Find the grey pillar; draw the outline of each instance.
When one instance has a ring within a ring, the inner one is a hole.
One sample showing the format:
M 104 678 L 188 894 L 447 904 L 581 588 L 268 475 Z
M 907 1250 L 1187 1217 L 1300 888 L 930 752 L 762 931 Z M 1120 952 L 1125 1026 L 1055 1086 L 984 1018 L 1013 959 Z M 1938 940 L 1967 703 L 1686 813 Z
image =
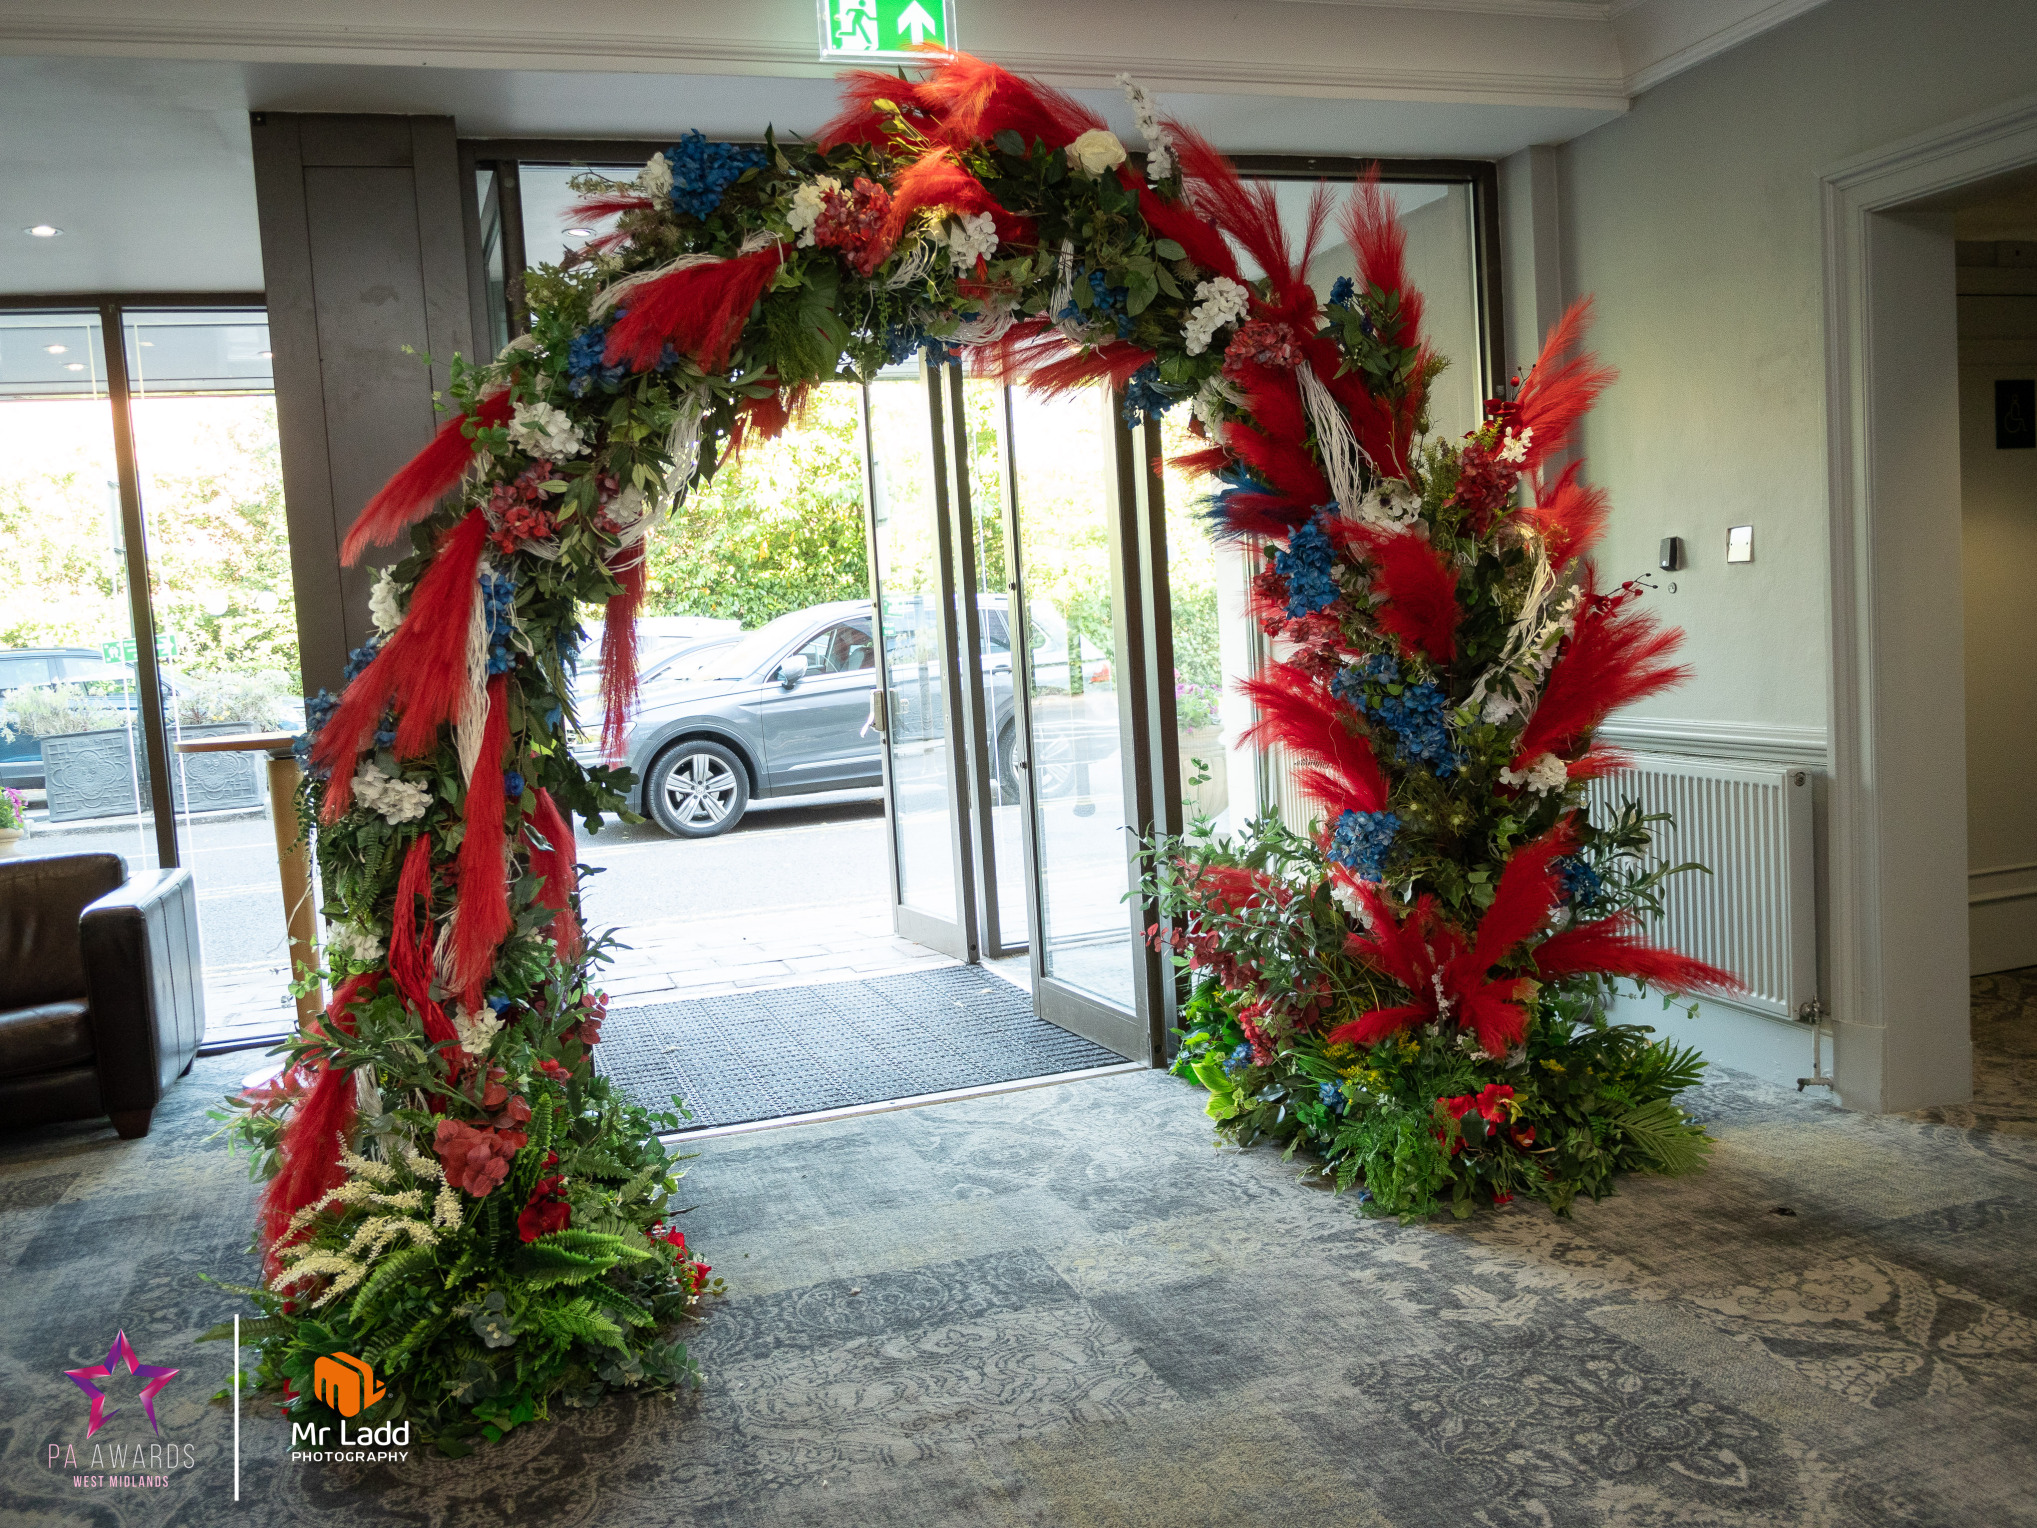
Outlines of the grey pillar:
M 341 570 L 337 551 L 348 527 L 372 494 L 427 441 L 441 420 L 433 407 L 453 353 L 474 354 L 455 126 L 450 117 L 258 113 L 251 121 L 283 474 L 305 685 L 339 692 L 346 653 L 367 637 L 370 566 Z

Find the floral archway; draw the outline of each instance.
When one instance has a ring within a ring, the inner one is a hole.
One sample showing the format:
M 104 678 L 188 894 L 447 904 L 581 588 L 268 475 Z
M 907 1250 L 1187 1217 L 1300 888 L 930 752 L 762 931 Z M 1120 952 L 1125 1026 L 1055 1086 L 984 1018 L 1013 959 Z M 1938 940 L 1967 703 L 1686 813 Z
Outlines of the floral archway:
M 1603 1015 L 1615 978 L 1691 993 L 1731 979 L 1640 937 L 1660 877 L 1642 869 L 1643 821 L 1592 822 L 1583 787 L 1622 766 L 1592 735 L 1609 711 L 1675 683 L 1674 641 L 1583 561 L 1608 507 L 1559 456 L 1609 374 L 1575 351 L 1585 314 L 1568 315 L 1537 365 L 1459 442 L 1429 436 L 1425 400 L 1437 370 L 1389 197 L 1368 180 L 1339 208 L 1321 191 L 1295 248 L 1270 195 L 1126 81 L 1145 150 L 1138 162 L 1084 105 L 964 55 L 935 55 L 919 78 L 849 74 L 845 110 L 810 143 L 737 146 L 688 135 L 629 183 L 591 182 L 577 216 L 614 221 L 579 259 L 528 276 L 531 329 L 484 366 L 454 363 L 458 416 L 362 511 L 343 556 L 408 537 L 409 550 L 374 586 L 376 637 L 351 657 L 344 694 L 315 704 L 308 761 L 335 992 L 274 1088 L 240 1100 L 239 1134 L 265 1154 L 263 1373 L 309 1406 L 316 1358 L 346 1351 L 374 1365 L 399 1413 L 450 1449 L 606 1389 L 681 1381 L 690 1365 L 671 1328 L 699 1301 L 708 1271 L 664 1218 L 677 1178 L 653 1117 L 619 1099 L 591 1064 L 602 1021 L 601 942 L 580 924 L 573 828 L 620 807 L 619 771 L 581 768 L 567 749 L 583 607 L 604 604 L 604 736 L 612 753 L 628 724 L 645 535 L 753 437 L 777 434 L 813 387 L 928 353 L 1040 390 L 1107 383 L 1130 421 L 1190 409 L 1215 532 L 1261 545 L 1256 607 L 1281 656 L 1249 683 L 1262 743 L 1283 748 L 1323 814 L 1308 834 L 1263 821 L 1240 840 L 1153 843 L 1147 885 L 1197 983 L 1179 1069 L 1210 1088 L 1209 1113 L 1240 1139 L 1305 1137 L 1339 1179 L 1402 1214 L 1530 1192 L 1560 1208 L 1623 1169 L 1691 1166 L 1703 1141 L 1672 1103 L 1697 1061 Z M 1321 300 L 1302 274 L 1334 215 L 1359 273 Z

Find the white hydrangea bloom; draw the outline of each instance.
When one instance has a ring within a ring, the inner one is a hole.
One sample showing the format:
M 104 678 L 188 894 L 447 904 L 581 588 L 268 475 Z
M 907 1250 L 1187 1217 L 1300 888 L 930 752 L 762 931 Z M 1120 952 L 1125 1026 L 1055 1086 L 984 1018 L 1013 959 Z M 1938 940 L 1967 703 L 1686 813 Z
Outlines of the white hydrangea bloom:
M 1066 153 L 1071 164 L 1092 176 L 1098 176 L 1124 163 L 1128 155 L 1122 143 L 1115 135 L 1104 129 L 1091 129 L 1082 133 L 1068 146 Z
M 670 195 L 673 183 L 670 165 L 661 151 L 650 156 L 635 182 L 637 189 L 655 202 L 661 201 Z
M 379 571 L 369 596 L 369 610 L 373 624 L 385 637 L 394 633 L 400 627 L 403 617 L 400 595 L 392 569 L 385 567 Z
M 1500 781 L 1508 786 L 1523 787 L 1539 794 L 1554 794 L 1562 791 L 1568 784 L 1567 765 L 1553 753 L 1545 752 L 1531 762 L 1527 770 L 1518 771 L 1504 767 L 1500 772 Z
M 1370 912 L 1353 887 L 1339 877 L 1333 877 L 1331 883 L 1331 896 L 1333 901 L 1357 925 L 1369 931 L 1373 929 L 1373 920 Z
M 535 456 L 550 460 L 557 460 L 578 455 L 585 449 L 585 442 L 579 427 L 566 412 L 550 404 L 541 401 L 515 406 L 508 432 L 513 444 Z
M 1517 465 L 1524 462 L 1532 441 L 1533 427 L 1524 428 L 1517 436 L 1511 427 L 1506 427 L 1497 455 L 1499 462 Z
M 493 1040 L 503 1027 L 503 1022 L 491 1009 L 485 1008 L 460 1012 L 453 1019 L 462 1050 L 477 1060 L 485 1057 Z
M 381 959 L 384 951 L 384 942 L 371 928 L 355 923 L 343 923 L 332 928 L 327 937 L 327 951 L 336 957 L 358 965 L 372 965 Z
M 1198 283 L 1195 292 L 1196 305 L 1189 314 L 1184 324 L 1185 349 L 1191 356 L 1207 351 L 1216 330 L 1243 318 L 1248 308 L 1250 293 L 1242 284 L 1227 277 L 1218 276 Z
M 1411 524 L 1418 520 L 1421 512 L 1421 499 L 1405 481 L 1398 479 L 1379 479 L 1363 495 L 1356 507 L 1355 518 L 1368 523 L 1384 526 L 1402 526 Z
M 377 812 L 393 825 L 416 820 L 424 815 L 431 798 L 430 789 L 386 775 L 371 762 L 362 762 L 352 783 L 355 802 L 365 809 Z
M 795 189 L 785 218 L 788 228 L 798 236 L 796 242 L 799 247 L 814 247 L 814 227 L 823 209 L 827 195 L 841 191 L 840 181 L 832 177 L 822 176 Z
M 1170 139 L 1160 121 L 1156 106 L 1148 92 L 1128 75 L 1120 73 L 1116 80 L 1132 107 L 1139 132 L 1147 147 L 1146 171 L 1149 182 L 1157 185 L 1173 174 L 1175 158 Z
M 952 269 L 958 272 L 972 272 L 978 258 L 989 259 L 1000 245 L 994 215 L 987 211 L 968 216 L 951 219 L 947 231 Z

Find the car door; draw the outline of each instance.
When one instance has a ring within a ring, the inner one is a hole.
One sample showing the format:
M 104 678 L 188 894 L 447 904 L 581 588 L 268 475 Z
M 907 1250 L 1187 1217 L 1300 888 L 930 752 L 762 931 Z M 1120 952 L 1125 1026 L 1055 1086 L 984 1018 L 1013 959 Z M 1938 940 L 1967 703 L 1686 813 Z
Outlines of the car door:
M 881 784 L 878 738 L 868 728 L 870 697 L 877 679 L 870 618 L 854 617 L 828 624 L 791 656 L 805 660 L 805 672 L 790 684 L 774 679 L 758 704 L 770 793 L 780 795 Z

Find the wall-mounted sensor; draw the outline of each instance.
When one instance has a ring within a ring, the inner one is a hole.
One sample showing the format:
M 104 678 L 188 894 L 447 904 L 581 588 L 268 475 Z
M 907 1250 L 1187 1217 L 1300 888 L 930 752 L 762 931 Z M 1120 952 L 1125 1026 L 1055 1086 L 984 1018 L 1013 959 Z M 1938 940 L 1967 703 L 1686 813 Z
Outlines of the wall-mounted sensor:
M 1749 525 L 1729 527 L 1726 558 L 1727 564 L 1750 563 L 1754 560 L 1753 539 L 1753 527 Z
M 1663 571 L 1677 572 L 1685 566 L 1683 542 L 1680 537 L 1671 536 L 1663 538 L 1660 543 L 1659 566 Z

